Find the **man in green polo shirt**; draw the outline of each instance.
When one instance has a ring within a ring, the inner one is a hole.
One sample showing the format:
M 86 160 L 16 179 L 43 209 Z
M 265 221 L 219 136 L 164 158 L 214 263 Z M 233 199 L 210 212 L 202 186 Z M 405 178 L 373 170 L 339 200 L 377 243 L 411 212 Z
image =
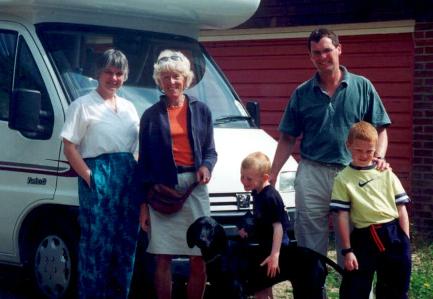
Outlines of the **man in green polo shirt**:
M 299 245 L 310 248 L 326 256 L 328 247 L 329 208 L 334 178 L 339 171 L 351 162 L 351 155 L 346 147 L 345 142 L 350 128 L 354 123 L 364 120 L 375 126 L 379 134 L 378 144 L 375 155 L 379 169 L 386 168 L 385 156 L 388 142 L 386 127 L 391 123 L 380 98 L 378 94 L 370 81 L 364 77 L 351 73 L 344 67 L 339 64 L 339 58 L 342 52 L 342 47 L 336 34 L 326 28 L 319 28 L 311 33 L 308 39 L 308 48 L 311 61 L 318 71 L 313 77 L 296 88 L 287 106 L 279 127 L 280 137 L 273 162 L 271 174 L 272 182 L 275 183 L 275 178 L 293 151 L 297 138 L 302 136 L 300 150 L 302 159 L 299 164 L 295 184 L 296 198 L 295 235 Z M 343 260 L 340 254 L 338 259 L 341 266 Z M 340 253 L 339 242 L 337 241 L 337 253 Z

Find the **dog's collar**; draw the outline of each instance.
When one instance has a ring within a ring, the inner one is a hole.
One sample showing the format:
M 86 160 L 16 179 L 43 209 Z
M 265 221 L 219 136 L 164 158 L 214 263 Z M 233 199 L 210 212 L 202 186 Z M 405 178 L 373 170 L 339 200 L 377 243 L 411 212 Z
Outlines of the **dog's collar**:
M 205 260 L 205 264 L 209 264 L 213 262 L 217 259 L 221 257 L 221 254 L 218 254 L 216 255 L 210 259 L 209 260 Z

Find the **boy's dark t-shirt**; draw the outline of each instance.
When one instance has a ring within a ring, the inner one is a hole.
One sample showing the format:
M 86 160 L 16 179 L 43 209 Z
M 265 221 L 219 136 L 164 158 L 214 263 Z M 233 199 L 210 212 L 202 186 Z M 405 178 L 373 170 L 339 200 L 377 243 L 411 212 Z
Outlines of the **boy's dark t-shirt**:
M 253 210 L 254 216 L 254 233 L 256 241 L 269 252 L 272 248 L 273 234 L 273 223 L 280 222 L 283 230 L 283 244 L 286 245 L 288 244 L 287 230 L 289 226 L 289 222 L 287 213 L 285 210 L 283 201 L 277 190 L 272 185 L 268 185 L 259 193 L 253 191 L 252 193 L 254 201 L 254 206 Z

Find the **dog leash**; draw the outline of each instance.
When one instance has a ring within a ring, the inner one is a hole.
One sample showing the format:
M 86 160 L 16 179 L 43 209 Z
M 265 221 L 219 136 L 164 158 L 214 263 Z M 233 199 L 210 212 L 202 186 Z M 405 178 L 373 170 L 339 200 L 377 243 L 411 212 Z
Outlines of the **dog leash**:
M 218 254 L 216 255 L 210 259 L 209 260 L 205 260 L 205 263 L 206 265 L 211 263 L 215 261 L 217 259 L 221 257 L 221 254 Z
M 329 258 L 320 254 L 319 253 L 321 259 L 322 258 L 324 262 L 330 266 L 341 275 L 345 274 L 343 268 L 339 266 L 339 265 Z
M 344 272 L 345 273 L 342 267 L 341 267 L 335 262 L 326 256 L 323 255 L 311 249 L 304 247 L 302 247 L 307 249 L 317 256 L 322 261 L 330 266 L 341 275 L 343 276 Z

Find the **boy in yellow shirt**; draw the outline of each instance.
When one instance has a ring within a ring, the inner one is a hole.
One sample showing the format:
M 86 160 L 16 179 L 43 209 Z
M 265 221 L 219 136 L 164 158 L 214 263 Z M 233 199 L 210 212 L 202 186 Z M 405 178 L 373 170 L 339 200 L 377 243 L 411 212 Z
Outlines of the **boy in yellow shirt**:
M 368 299 L 371 289 L 374 273 L 377 272 L 376 299 L 388 298 L 399 299 L 408 297 L 411 269 L 411 260 L 409 234 L 409 221 L 406 206 L 410 201 L 396 175 L 389 169 L 382 171 L 377 170 L 373 160 L 377 144 L 378 136 L 376 129 L 369 123 L 362 121 L 353 125 L 349 132 L 347 146 L 352 155 L 352 163 L 339 173 L 335 179 L 330 207 L 331 211 L 338 212 L 337 225 L 339 229 L 346 273 L 343 278 L 340 290 L 340 299 Z M 350 221 L 354 228 L 350 234 Z

